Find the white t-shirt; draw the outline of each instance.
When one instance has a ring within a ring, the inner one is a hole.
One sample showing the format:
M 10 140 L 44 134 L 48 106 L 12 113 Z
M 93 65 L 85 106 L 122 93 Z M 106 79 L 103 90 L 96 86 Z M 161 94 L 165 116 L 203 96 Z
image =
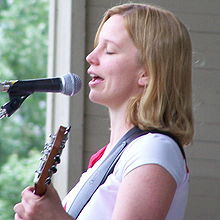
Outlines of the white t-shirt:
M 158 164 L 164 168 L 172 175 L 176 182 L 177 188 L 170 208 L 167 215 L 166 220 L 183 220 L 188 196 L 189 175 L 186 167 L 186 163 L 178 146 L 172 138 L 162 134 L 149 133 L 134 140 L 128 145 L 118 161 L 112 174 L 110 174 L 104 184 L 99 187 L 78 217 L 77 220 L 89 220 L 93 219 L 98 220 L 110 220 L 112 215 L 117 194 L 120 185 L 123 179 L 129 172 L 138 167 L 147 164 Z M 70 207 L 72 202 L 83 185 L 90 176 L 101 163 L 108 155 L 109 152 L 105 152 L 101 159 L 91 168 L 88 169 L 81 177 L 79 182 L 64 199 L 63 203 L 66 207 L 67 211 Z

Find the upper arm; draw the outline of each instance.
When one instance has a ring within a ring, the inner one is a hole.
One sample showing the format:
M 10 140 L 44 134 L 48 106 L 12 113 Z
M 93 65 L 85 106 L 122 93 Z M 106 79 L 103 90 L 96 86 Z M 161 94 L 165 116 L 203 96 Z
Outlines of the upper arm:
M 153 164 L 148 164 L 136 168 L 127 174 L 123 179 L 120 187 L 118 193 L 115 206 L 113 213 L 112 220 L 134 220 L 161 220 L 165 219 L 175 193 L 176 187 L 176 182 L 169 172 L 165 169 L 159 165 Z

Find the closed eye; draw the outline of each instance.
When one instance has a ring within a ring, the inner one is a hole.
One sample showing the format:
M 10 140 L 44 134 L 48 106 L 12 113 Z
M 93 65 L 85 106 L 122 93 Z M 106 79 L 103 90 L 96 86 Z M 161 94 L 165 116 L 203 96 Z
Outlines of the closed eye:
M 110 55 L 115 54 L 114 52 L 106 51 L 106 54 Z

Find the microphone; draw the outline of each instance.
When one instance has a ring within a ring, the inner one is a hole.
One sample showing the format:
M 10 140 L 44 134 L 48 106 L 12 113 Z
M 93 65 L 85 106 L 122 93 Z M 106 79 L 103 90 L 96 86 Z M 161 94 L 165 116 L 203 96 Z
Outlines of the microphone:
M 27 96 L 35 92 L 45 92 L 62 93 L 71 96 L 79 92 L 80 89 L 82 84 L 79 76 L 75 74 L 68 73 L 59 77 L 51 78 L 46 78 L 27 80 L 20 80 L 8 81 L 0 83 L 0 92 L 8 92 L 10 97 L 19 96 Z

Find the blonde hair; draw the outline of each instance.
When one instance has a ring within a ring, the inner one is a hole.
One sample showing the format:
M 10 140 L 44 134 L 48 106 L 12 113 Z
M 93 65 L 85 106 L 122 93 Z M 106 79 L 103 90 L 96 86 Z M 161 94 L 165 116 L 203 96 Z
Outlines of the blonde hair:
M 189 34 L 184 24 L 170 12 L 159 7 L 143 4 L 133 3 L 129 3 L 116 6 L 108 10 L 105 14 L 97 31 L 95 41 L 95 46 L 98 42 L 99 35 L 103 25 L 112 15 L 117 14 L 122 15 L 124 19 L 126 28 L 131 38 L 139 52 L 139 60 L 144 66 L 146 73 L 149 77 L 149 82 L 144 91 L 140 96 L 131 98 L 128 110 L 128 120 L 141 129 L 157 129 L 172 133 L 179 141 L 183 145 L 189 144 L 192 140 L 194 131 L 193 126 L 192 103 L 192 81 L 191 77 L 192 71 L 192 48 Z

